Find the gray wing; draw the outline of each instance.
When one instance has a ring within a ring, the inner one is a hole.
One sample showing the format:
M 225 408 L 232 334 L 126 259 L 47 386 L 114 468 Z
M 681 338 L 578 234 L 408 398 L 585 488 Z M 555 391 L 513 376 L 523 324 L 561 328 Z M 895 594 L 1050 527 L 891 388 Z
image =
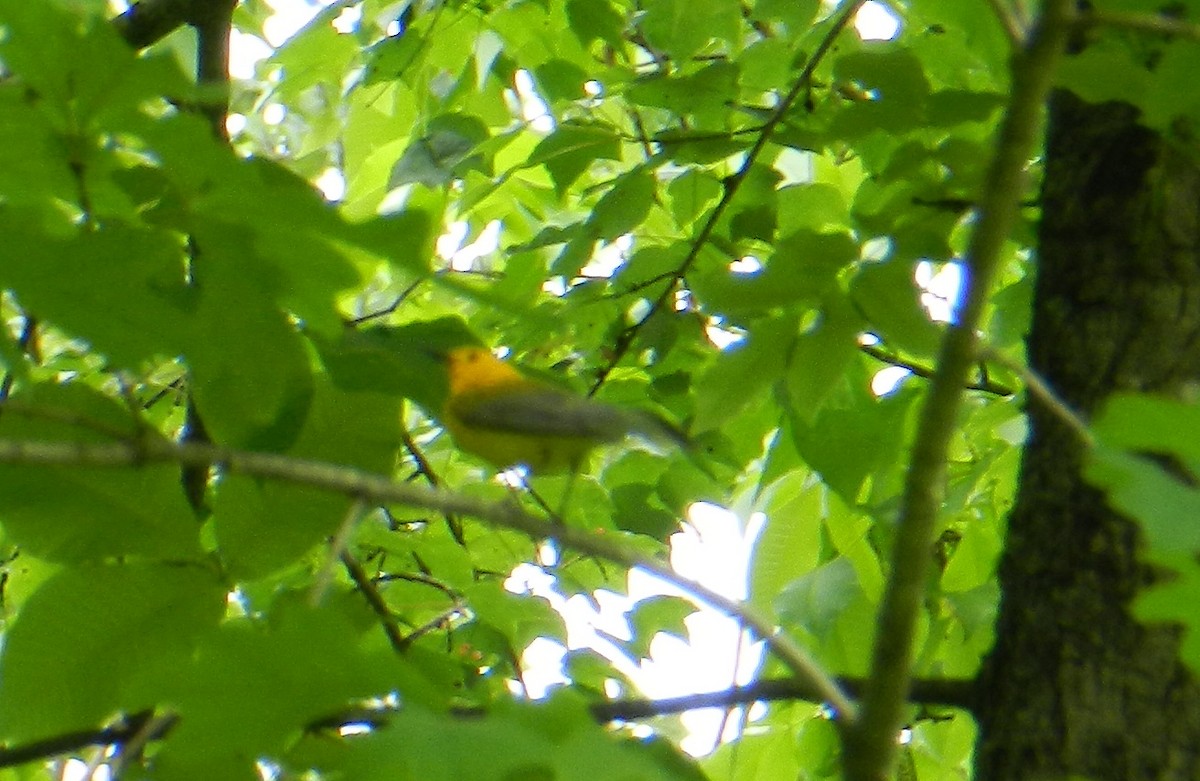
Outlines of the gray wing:
M 463 423 L 474 427 L 540 436 L 583 437 L 599 441 L 617 441 L 639 428 L 636 424 L 636 416 L 618 407 L 550 389 L 520 389 L 510 393 L 500 392 L 483 399 L 470 397 L 455 404 L 455 414 Z

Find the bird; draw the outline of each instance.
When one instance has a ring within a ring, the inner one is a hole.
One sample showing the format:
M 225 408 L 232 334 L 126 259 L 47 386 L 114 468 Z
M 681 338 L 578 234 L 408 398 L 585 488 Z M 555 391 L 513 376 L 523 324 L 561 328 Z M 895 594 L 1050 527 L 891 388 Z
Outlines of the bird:
M 625 408 L 574 394 L 529 377 L 482 346 L 456 346 L 440 355 L 447 368 L 449 390 L 441 412 L 442 422 L 459 448 L 499 468 L 523 467 L 535 475 L 577 473 L 593 449 L 617 443 L 632 435 L 663 444 L 687 447 L 687 438 L 675 427 L 652 413 Z

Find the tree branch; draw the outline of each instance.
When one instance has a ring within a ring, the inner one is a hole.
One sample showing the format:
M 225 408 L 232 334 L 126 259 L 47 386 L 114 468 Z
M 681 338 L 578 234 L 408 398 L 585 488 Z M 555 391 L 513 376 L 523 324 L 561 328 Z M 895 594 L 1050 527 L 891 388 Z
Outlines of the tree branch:
M 1025 171 L 1035 147 L 1043 109 L 1072 24 L 1074 0 L 1046 0 L 1027 49 L 1014 59 L 1013 92 L 1000 129 L 996 153 L 987 172 L 977 223 L 967 253 L 969 271 L 962 310 L 944 337 L 936 371 L 920 415 L 902 502 L 891 571 L 879 613 L 870 677 L 862 702 L 862 720 L 845 731 L 844 768 L 848 781 L 878 781 L 888 776 L 892 764 L 910 681 L 915 629 L 931 564 L 933 531 L 943 497 L 948 447 L 955 430 L 964 387 L 979 350 L 977 333 L 1000 260 L 1002 247 L 1014 226 L 1026 184 Z
M 903 359 L 879 348 L 877 345 L 859 345 L 861 352 L 881 362 L 907 370 L 916 376 L 931 380 L 935 375 L 935 370 Z M 1001 396 L 1010 396 L 1014 394 L 1014 390 L 1006 385 L 994 382 L 985 377 L 977 381 L 970 381 L 964 385 L 964 389 L 983 392 Z
M 399 654 L 403 655 L 409 644 L 401 632 L 392 611 L 373 582 L 367 575 L 359 562 L 348 552 L 343 550 L 339 555 L 341 562 L 354 583 L 380 621 L 391 646 Z
M 142 0 L 133 5 L 113 20 L 113 25 L 131 47 L 139 50 L 150 46 L 168 35 L 180 26 L 186 23 L 195 0 Z
M 1021 377 L 1029 396 L 1041 403 L 1063 422 L 1079 439 L 1083 445 L 1089 448 L 1095 446 L 1095 440 L 1087 423 L 1080 414 L 1073 410 L 1050 386 L 1044 379 L 1029 367 L 1018 363 L 989 348 L 984 352 L 987 358 L 1003 365 Z
M 821 701 L 820 694 L 796 679 L 767 679 L 748 685 L 712 692 L 659 699 L 631 698 L 593 703 L 589 706 L 590 713 L 598 722 L 626 721 L 656 717 L 711 707 L 726 707 L 773 701 Z M 9 748 L 0 748 L 0 769 L 59 756 L 93 746 L 127 746 L 134 741 L 146 742 L 163 738 L 177 719 L 173 714 L 154 715 L 150 710 L 128 717 L 127 723 L 119 726 L 73 732 Z M 913 680 L 913 702 L 969 710 L 973 707 L 973 680 Z M 364 724 L 376 729 L 385 727 L 390 714 L 397 711 L 394 707 L 358 707 L 343 710 L 309 723 L 305 731 L 312 733 L 335 731 L 350 724 Z M 844 691 L 855 694 L 862 690 L 862 679 L 838 679 Z M 477 709 L 456 709 L 451 712 L 468 718 L 482 715 Z
M 368 503 L 394 502 L 476 517 L 495 525 L 522 532 L 536 539 L 552 539 L 563 546 L 652 573 L 689 594 L 694 599 L 741 621 L 802 681 L 809 682 L 846 722 L 854 720 L 855 706 L 834 681 L 804 649 L 751 608 L 674 572 L 667 564 L 651 559 L 619 540 L 537 518 L 511 503 L 492 504 L 451 492 L 397 483 L 385 477 L 344 466 L 266 453 L 236 451 L 200 443 L 173 443 L 164 439 L 144 437 L 140 441 L 97 444 L 0 439 L 0 464 L 114 468 L 136 468 L 151 463 L 175 463 L 194 466 L 216 466 L 225 472 L 306 485 L 356 498 Z
M 78 731 L 55 736 L 8 748 L 0 748 L 0 768 L 8 768 L 73 752 L 92 746 L 122 745 L 131 740 L 149 741 L 163 737 L 175 723 L 175 719 L 163 716 L 156 717 L 153 711 L 148 710 L 126 717 L 123 723 L 99 729 Z
M 197 61 L 196 66 L 197 82 L 202 88 L 200 109 L 210 122 L 214 135 L 228 142 L 228 134 L 226 125 L 229 103 L 229 45 L 233 12 L 239 0 L 195 0 L 188 23 L 195 29 L 197 37 Z
M 765 679 L 743 686 L 738 686 L 719 691 L 700 693 L 661 699 L 631 698 L 591 704 L 590 711 L 600 721 L 629 720 L 647 718 L 712 707 L 725 707 L 772 701 L 799 701 L 819 702 L 823 699 L 810 687 L 793 679 Z M 913 681 L 911 702 L 933 704 L 970 710 L 973 703 L 973 682 L 969 680 L 931 680 Z M 851 697 L 856 697 L 863 691 L 864 683 L 861 679 L 838 678 L 838 683 Z

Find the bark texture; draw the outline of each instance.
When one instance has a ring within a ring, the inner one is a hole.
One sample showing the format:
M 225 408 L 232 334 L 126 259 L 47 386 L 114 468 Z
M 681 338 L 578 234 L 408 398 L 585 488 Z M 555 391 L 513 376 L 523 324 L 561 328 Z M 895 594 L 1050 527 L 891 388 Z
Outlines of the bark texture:
M 1137 527 L 1108 508 L 1102 495 L 1082 481 L 1083 445 L 1054 414 L 1032 399 L 1028 409 L 1031 428 L 1000 572 L 1003 594 L 995 647 L 980 676 L 976 696 L 980 736 L 976 764 L 978 781 L 1003 781 L 1084 778 L 1096 781 L 1193 780 L 1200 778 L 1200 688 L 1177 659 L 1178 629 L 1140 626 L 1127 612 L 1132 597 L 1152 576 L 1137 558 Z M 1200 372 L 1200 174 L 1196 160 L 1137 123 L 1135 109 L 1123 104 L 1088 105 L 1065 92 L 1051 100 L 1033 321 L 1028 343 L 1030 365 L 1077 411 L 1089 418 L 1118 389 L 1194 396 Z

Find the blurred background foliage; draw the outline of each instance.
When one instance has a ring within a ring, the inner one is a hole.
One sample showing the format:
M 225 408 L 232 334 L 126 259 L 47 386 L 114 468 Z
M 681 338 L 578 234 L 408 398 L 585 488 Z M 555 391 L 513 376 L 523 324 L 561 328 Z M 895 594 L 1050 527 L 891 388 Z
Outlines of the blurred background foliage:
M 247 0 L 233 13 L 235 54 L 257 48 L 266 56 L 234 70 L 225 144 L 190 107 L 211 98 L 192 78 L 195 37 L 183 28 L 138 55 L 127 48 L 98 0 L 54 1 L 0 7 L 0 277 L 5 398 L 42 414 L 0 414 L 0 437 L 102 442 L 117 436 L 178 436 L 190 401 L 215 444 L 326 461 L 508 502 L 512 491 L 442 434 L 436 420 L 446 381 L 427 347 L 475 339 L 565 386 L 668 416 L 690 432 L 706 467 L 634 446 L 601 452 L 575 485 L 569 521 L 663 556 L 693 501 L 724 505 L 744 529 L 764 515 L 747 574 L 749 603 L 770 614 L 836 674 L 865 674 L 915 413 L 962 275 L 961 257 L 1009 85 L 1005 29 L 981 4 L 944 0 L 866 5 L 859 18 L 818 0 L 361 0 L 314 8 L 309 22 L 280 39 L 276 3 Z M 151 752 L 154 778 L 835 778 L 836 731 L 812 702 L 780 702 L 745 713 L 730 742 L 697 765 L 669 745 L 681 732 L 675 715 L 614 729 L 594 723 L 588 701 L 635 691 L 618 667 L 593 653 L 569 664 L 571 683 L 537 704 L 521 699 L 521 654 L 534 638 L 567 639 L 562 619 L 541 597 L 504 588 L 517 566 L 540 563 L 565 595 L 627 589 L 623 569 L 569 553 L 558 560 L 516 532 L 403 506 L 367 508 L 314 489 L 218 473 L 198 514 L 169 465 L 129 471 L 0 467 L 5 574 L 0 736 L 8 745 L 101 726 L 118 715 L 162 708 L 179 723 Z M 1025 430 L 1015 377 L 1000 365 L 979 366 L 950 455 L 948 493 L 919 642 L 917 675 L 968 679 L 989 647 L 998 592 L 993 575 Z M 1171 48 L 1167 65 L 1150 70 L 1129 41 L 1116 37 L 1064 71 L 1062 83 L 1091 99 L 1138 96 L 1155 128 L 1200 108 L 1170 102 L 1167 87 L 1199 50 Z M 1036 207 L 1009 240 L 984 337 L 996 353 L 1023 361 Z M 974 730 L 962 712 L 915 713 L 905 758 L 919 779 L 963 778 Z M 337 534 L 409 639 L 399 655 L 326 542 Z M 659 631 L 683 635 L 690 603 L 669 601 L 631 616 L 627 651 L 635 663 Z M 317 725 L 352 708 L 384 711 L 404 706 L 342 740 Z M 562 481 L 533 482 L 552 504 Z M 4 771 L 3 778 L 45 777 L 37 768 Z M 305 598 L 333 578 L 319 605 Z M 782 672 L 768 659 L 758 676 Z

